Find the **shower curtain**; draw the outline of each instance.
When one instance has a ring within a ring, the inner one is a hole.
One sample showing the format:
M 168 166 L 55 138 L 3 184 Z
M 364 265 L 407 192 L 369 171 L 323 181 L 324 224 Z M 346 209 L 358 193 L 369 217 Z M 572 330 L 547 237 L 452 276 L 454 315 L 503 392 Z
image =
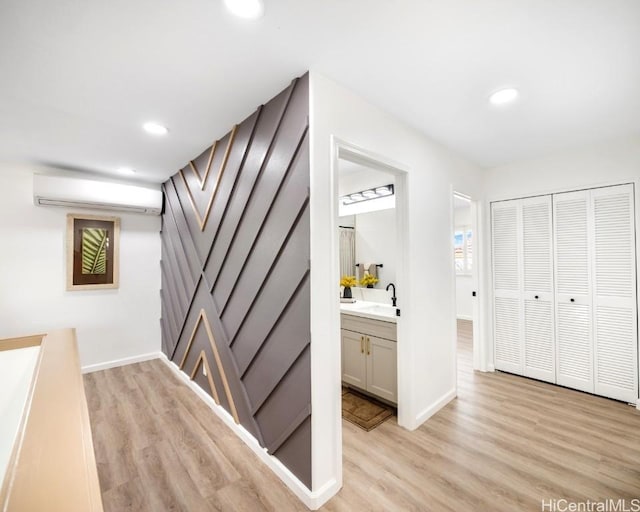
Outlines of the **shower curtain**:
M 340 234 L 339 242 L 340 256 L 340 276 L 355 276 L 355 229 L 341 227 L 339 228 Z

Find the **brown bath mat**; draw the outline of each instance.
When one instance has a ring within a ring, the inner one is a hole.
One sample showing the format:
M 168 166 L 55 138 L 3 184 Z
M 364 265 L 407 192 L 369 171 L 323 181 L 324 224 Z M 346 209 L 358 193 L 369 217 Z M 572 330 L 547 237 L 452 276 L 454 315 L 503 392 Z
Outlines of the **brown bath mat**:
M 390 406 L 384 404 L 348 388 L 343 388 L 342 395 L 342 417 L 346 420 L 358 426 L 366 431 L 370 431 L 375 428 L 394 415 L 394 409 Z

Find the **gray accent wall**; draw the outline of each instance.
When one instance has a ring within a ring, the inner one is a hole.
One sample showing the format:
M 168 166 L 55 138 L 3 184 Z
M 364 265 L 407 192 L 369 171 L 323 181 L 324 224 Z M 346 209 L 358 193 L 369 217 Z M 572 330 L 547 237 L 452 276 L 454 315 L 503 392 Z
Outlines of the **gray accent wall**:
M 311 380 L 310 369 L 309 210 L 308 75 L 304 75 L 188 163 L 163 185 L 165 197 L 162 232 L 162 351 L 206 391 L 266 448 L 296 475 L 307 487 L 311 488 Z M 203 373 L 208 366 L 210 375 Z

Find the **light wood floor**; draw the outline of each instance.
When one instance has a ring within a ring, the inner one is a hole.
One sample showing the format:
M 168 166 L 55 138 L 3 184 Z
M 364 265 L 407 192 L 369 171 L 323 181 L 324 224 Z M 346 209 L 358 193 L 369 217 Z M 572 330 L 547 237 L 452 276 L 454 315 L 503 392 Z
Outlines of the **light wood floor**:
M 344 488 L 322 508 L 328 511 L 438 511 L 485 510 L 498 511 L 541 510 L 541 500 L 560 499 L 579 501 L 640 497 L 640 412 L 625 404 L 502 373 L 486 374 L 472 372 L 470 323 L 459 321 L 459 396 L 413 433 L 398 427 L 394 418 L 368 433 L 344 421 Z M 152 361 L 86 375 L 85 381 L 105 511 L 276 511 L 280 512 L 306 510 L 288 490 L 161 361 Z

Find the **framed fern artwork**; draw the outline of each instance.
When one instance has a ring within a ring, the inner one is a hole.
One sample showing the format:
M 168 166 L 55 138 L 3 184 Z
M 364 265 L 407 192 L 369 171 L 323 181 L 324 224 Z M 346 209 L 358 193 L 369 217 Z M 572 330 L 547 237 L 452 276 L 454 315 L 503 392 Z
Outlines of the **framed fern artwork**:
M 115 289 L 119 287 L 119 247 L 120 219 L 116 217 L 102 217 L 85 215 L 67 214 L 67 290 Z

